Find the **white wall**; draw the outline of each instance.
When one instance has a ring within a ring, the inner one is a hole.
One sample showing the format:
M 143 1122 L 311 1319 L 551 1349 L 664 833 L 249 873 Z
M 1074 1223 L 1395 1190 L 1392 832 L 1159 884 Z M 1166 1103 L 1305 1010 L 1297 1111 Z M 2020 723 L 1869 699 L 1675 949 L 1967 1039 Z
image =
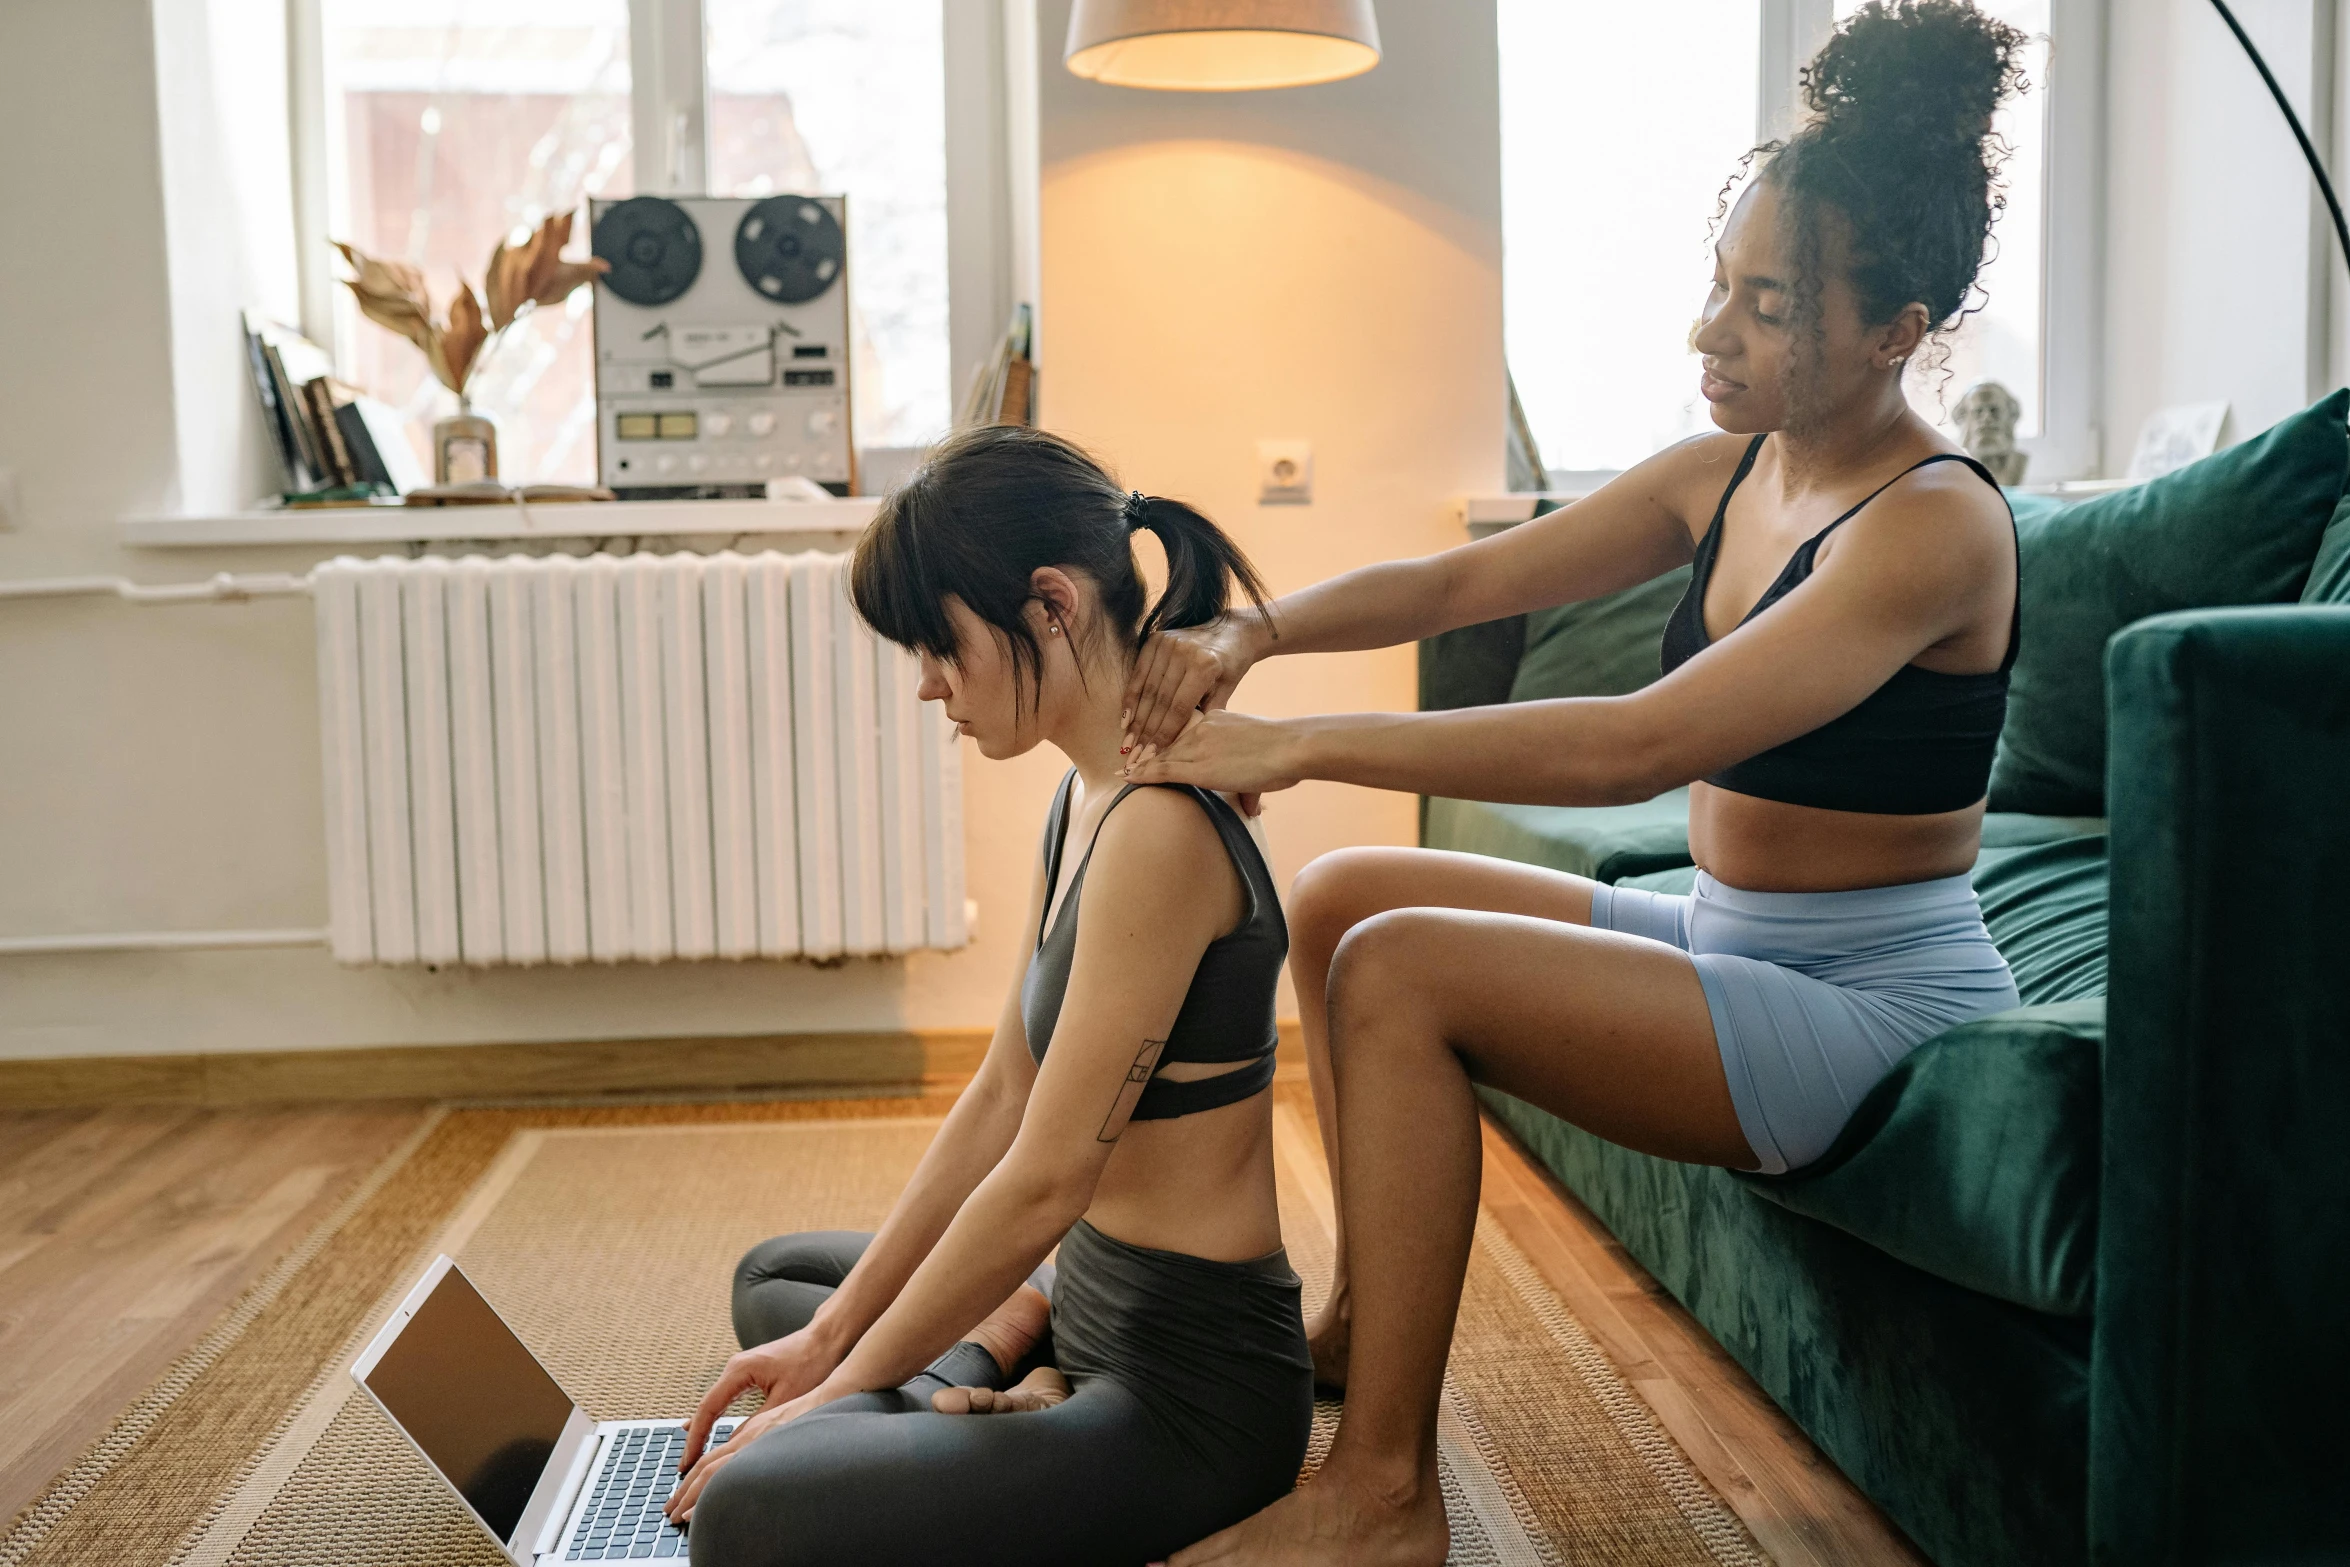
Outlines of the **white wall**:
M 2113 0 L 2109 13 L 2104 410 L 2104 470 L 2121 473 L 2146 414 L 2166 405 L 2224 399 L 2232 406 L 2227 441 L 2254 435 L 2337 384 L 2343 372 L 2328 341 L 2330 293 L 2343 268 L 2298 147 L 2253 67 L 2206 0 Z M 2306 120 L 2311 118 L 2313 84 L 2330 89 L 2331 71 L 2318 55 L 2333 0 L 2234 0 L 2233 6 Z
M 1387 0 L 1388 62 L 1357 84 L 1243 98 L 1173 98 L 1079 84 L 1057 64 L 1066 6 L 1046 4 L 1040 35 L 1046 415 L 1116 458 L 1134 484 L 1191 497 L 1234 527 L 1279 587 L 1368 559 L 1452 543 L 1446 498 L 1500 481 L 1498 164 L 1491 6 Z M 0 9 L 0 210 L 52 216 L 11 226 L 0 256 L 0 465 L 19 474 L 29 521 L 0 538 L 0 579 L 101 571 L 170 582 L 226 569 L 303 571 L 325 551 L 138 552 L 114 542 L 121 517 L 242 498 L 258 481 L 234 316 L 247 303 L 291 313 L 271 247 L 244 242 L 284 221 L 259 170 L 286 156 L 262 126 L 284 87 L 252 62 L 284 47 L 268 0 L 83 0 Z M 310 612 L 300 600 L 147 610 L 90 599 L 0 606 L 0 935 L 322 926 L 325 917 Z M 0 959 L 0 1057 L 978 1026 L 993 1022 L 1024 945 L 1017 910 L 1056 763 L 1041 753 L 1005 767 L 967 757 L 970 880 L 982 906 L 979 943 L 965 953 L 838 966 L 698 964 L 526 971 L 343 970 L 314 949 Z M 1339 841 L 1409 841 L 1410 801 L 1325 789 L 1274 803 L 1271 830 L 1284 871 Z M 1245 697 L 1265 709 L 1410 705 L 1410 653 L 1268 668 Z M 1253 442 L 1259 435 L 1312 437 L 1320 460 L 1318 505 L 1260 512 L 1253 503 Z
M 1499 127 L 1493 5 L 1387 0 L 1378 9 L 1385 59 L 1367 76 L 1320 87 L 1234 96 L 1138 92 L 1081 81 L 1058 67 L 1068 0 L 1040 4 L 1044 320 L 1050 325 L 1041 383 L 1044 421 L 1110 458 L 1130 485 L 1191 500 L 1233 533 L 1278 593 L 1369 561 L 1430 552 L 1462 541 L 1447 500 L 1501 488 L 1505 399 L 1501 333 Z M 1414 707 L 1415 653 L 1408 647 L 1373 653 L 1272 660 L 1247 679 L 1237 705 L 1270 714 Z M 1275 873 L 1284 882 L 1314 854 L 1349 843 L 1412 843 L 1414 798 L 1313 783 L 1266 802 Z M 1258 505 L 1254 445 L 1260 437 L 1311 440 L 1317 486 L 1311 507 Z

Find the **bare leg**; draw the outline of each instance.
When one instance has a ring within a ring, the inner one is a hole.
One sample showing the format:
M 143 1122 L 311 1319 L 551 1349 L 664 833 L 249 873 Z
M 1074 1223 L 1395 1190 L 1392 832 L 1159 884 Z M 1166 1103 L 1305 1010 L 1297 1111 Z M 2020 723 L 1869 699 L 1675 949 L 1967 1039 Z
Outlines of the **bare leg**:
M 1748 1167 L 1754 1164 L 1731 1103 L 1702 989 L 1686 954 L 1628 936 L 1513 915 L 1407 908 L 1361 921 L 1341 944 L 1331 969 L 1329 1016 L 1340 1139 L 1347 1176 L 1342 1201 L 1354 1265 L 1349 1404 L 1330 1457 L 1313 1482 L 1240 1525 L 1176 1555 L 1173 1567 L 1210 1563 L 1355 1564 L 1430 1567 L 1443 1561 L 1448 1541 L 1436 1471 L 1435 1415 L 1476 1214 L 1482 1151 L 1472 1080 L 1500 1087 L 1624 1145 L 1676 1159 Z
M 1341 1389 L 1346 1383 L 1351 1309 L 1343 1203 L 1338 1201 L 1341 1154 L 1337 1123 L 1326 996 L 1333 957 L 1350 930 L 1376 914 L 1404 907 L 1435 907 L 1508 913 L 1587 926 L 1593 883 L 1583 878 L 1478 855 L 1418 849 L 1352 848 L 1325 854 L 1306 866 L 1293 884 L 1289 915 L 1291 938 L 1289 963 L 1298 1003 L 1315 1108 L 1339 1216 L 1331 1294 L 1307 1330 L 1318 1384 Z

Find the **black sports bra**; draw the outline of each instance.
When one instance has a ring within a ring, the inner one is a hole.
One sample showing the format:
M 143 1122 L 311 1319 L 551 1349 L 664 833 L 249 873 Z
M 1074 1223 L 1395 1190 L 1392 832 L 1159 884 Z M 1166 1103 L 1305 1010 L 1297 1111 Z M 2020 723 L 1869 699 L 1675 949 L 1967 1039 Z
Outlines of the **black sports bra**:
M 1205 809 L 1241 877 L 1246 908 L 1238 926 L 1206 947 L 1157 1063 L 1250 1063 L 1224 1074 L 1188 1081 L 1152 1078 L 1131 1112 L 1131 1120 L 1173 1119 L 1253 1098 L 1273 1081 L 1276 1063 L 1276 989 L 1287 951 L 1287 928 L 1269 869 L 1241 818 L 1221 797 L 1187 785 L 1129 785 L 1113 799 L 1102 820 L 1140 786 L 1170 788 L 1191 796 Z M 1022 1017 L 1032 1058 L 1043 1062 L 1063 1004 L 1076 945 L 1076 911 L 1092 849 L 1090 842 L 1058 910 L 1041 930 L 1021 990 Z M 1078 774 L 1072 768 L 1055 795 L 1045 832 L 1047 910 L 1060 881 L 1072 788 Z
M 1711 774 L 1706 781 L 1723 789 L 1785 803 L 1858 812 L 1923 815 L 1960 809 L 1984 798 L 2005 713 L 2009 679 L 2020 641 L 2020 545 L 2017 603 L 2005 657 L 1994 673 L 1950 674 L 1906 664 L 1855 707 L 1811 731 Z M 1750 471 L 1766 437 L 1756 436 L 1729 482 L 1706 533 L 1696 548 L 1690 584 L 1665 627 L 1661 665 L 1667 674 L 1710 645 L 1703 607 L 1731 496 Z M 1802 544 L 1739 625 L 1751 621 L 1810 577 L 1820 542 L 1903 476 L 1939 461 L 1963 462 L 1998 491 L 1997 481 L 1978 461 L 1958 453 L 1939 453 L 1913 464 Z

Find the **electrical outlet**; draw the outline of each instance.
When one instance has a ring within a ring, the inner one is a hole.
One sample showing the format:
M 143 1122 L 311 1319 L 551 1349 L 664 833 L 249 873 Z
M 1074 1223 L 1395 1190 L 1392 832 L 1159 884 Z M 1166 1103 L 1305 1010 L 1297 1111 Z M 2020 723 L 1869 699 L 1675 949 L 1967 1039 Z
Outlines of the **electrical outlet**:
M 1259 440 L 1256 445 L 1260 504 L 1310 504 L 1312 500 L 1313 462 L 1310 442 L 1301 440 Z
M 0 468 L 0 531 L 12 530 L 23 526 L 21 494 L 15 470 L 11 468 Z

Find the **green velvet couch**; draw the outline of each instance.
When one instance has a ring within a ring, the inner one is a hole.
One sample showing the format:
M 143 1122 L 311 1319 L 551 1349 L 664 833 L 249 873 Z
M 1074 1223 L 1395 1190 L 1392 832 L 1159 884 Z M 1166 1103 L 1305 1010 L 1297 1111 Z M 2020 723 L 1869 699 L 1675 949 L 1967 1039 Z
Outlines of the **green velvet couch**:
M 1864 1101 L 1838 1145 L 1814 1166 L 1770 1180 L 1625 1151 L 1499 1093 L 1489 1106 L 1937 1563 L 2286 1563 L 2350 1560 L 2350 826 L 2350 392 L 2167 480 L 2076 506 L 2015 496 L 2024 551 L 2024 641 L 1975 879 L 1992 933 L 2018 975 L 2022 1007 L 1954 1029 L 1917 1049 Z M 1622 693 L 1656 677 L 1656 637 L 1679 577 L 1621 596 L 1452 634 L 1422 647 L 1423 707 Z M 1593 810 L 1426 801 L 1423 841 L 1641 886 L 1689 886 L 1685 790 L 1642 805 Z

